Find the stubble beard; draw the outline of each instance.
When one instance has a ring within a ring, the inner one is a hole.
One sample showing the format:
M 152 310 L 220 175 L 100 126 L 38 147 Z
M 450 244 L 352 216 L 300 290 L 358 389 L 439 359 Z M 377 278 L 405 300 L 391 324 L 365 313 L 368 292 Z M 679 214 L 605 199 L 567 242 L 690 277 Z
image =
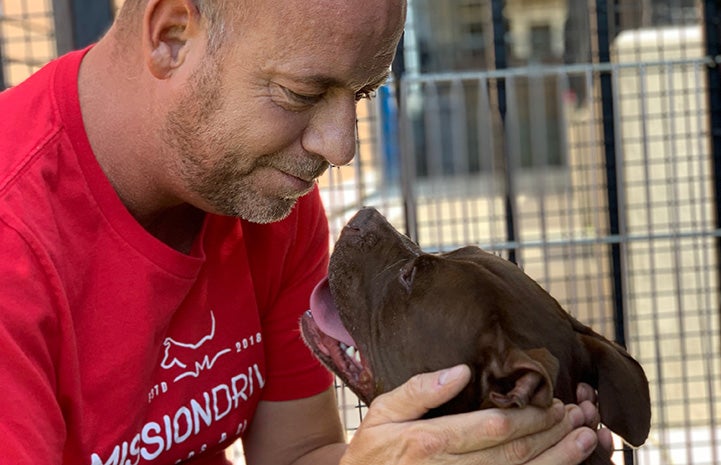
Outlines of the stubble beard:
M 212 116 L 220 110 L 222 105 L 221 71 L 220 60 L 211 57 L 190 79 L 184 95 L 176 106 L 168 112 L 163 136 L 169 151 L 168 156 L 178 161 L 175 171 L 185 187 L 205 204 L 202 208 L 216 214 L 237 217 L 256 223 L 268 223 L 281 220 L 289 215 L 300 195 L 280 196 L 261 192 L 262 178 L 254 170 L 263 166 L 275 167 L 288 158 L 279 154 L 270 154 L 260 157 L 252 156 L 236 144 L 231 147 L 227 139 L 223 137 L 222 129 L 213 125 Z M 327 169 L 326 161 L 300 160 L 291 162 L 299 172 L 310 173 L 315 179 Z

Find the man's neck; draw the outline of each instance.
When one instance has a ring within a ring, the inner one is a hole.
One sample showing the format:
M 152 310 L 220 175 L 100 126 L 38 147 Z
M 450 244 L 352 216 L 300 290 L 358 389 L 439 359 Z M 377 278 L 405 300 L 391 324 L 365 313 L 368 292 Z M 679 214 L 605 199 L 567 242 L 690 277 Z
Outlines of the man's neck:
M 196 237 L 201 231 L 206 213 L 188 204 L 185 204 L 178 207 L 167 209 L 161 214 L 155 216 L 152 222 L 142 225 L 146 230 L 155 237 L 177 251 L 187 254 L 191 252 L 192 247 Z
M 98 162 L 123 203 L 131 214 L 148 232 L 174 249 L 188 253 L 196 236 L 202 227 L 204 213 L 188 204 L 182 203 L 164 188 L 161 176 L 164 171 L 162 161 L 158 158 L 162 153 L 162 142 L 158 136 L 159 131 L 157 114 L 146 118 L 156 105 L 151 102 L 143 82 L 142 70 L 125 69 L 110 36 L 106 36 L 87 53 L 81 65 L 78 84 L 80 104 L 84 125 L 90 144 Z

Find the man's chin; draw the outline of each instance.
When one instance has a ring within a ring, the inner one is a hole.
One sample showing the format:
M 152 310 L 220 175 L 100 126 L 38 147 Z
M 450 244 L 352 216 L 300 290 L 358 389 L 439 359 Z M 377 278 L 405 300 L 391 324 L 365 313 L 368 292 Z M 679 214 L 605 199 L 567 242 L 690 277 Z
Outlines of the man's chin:
M 253 205 L 249 205 L 245 203 L 240 206 L 240 208 L 236 208 L 232 215 L 253 223 L 266 224 L 282 220 L 289 216 L 299 197 L 289 198 L 275 199 L 271 201 L 267 199 L 263 199 Z
M 239 186 L 235 189 L 212 192 L 211 195 L 200 195 L 199 197 L 205 199 L 205 203 L 208 208 L 200 208 L 212 213 L 224 216 L 237 217 L 250 222 L 264 224 L 284 220 L 291 212 L 298 199 L 306 195 L 314 190 L 315 184 L 301 190 L 286 189 L 282 192 L 265 192 L 247 185 Z

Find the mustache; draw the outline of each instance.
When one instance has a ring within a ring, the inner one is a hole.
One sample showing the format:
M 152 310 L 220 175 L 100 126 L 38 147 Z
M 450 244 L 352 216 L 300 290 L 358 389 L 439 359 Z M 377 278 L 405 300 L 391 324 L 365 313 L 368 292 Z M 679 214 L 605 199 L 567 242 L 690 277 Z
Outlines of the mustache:
M 309 182 L 313 181 L 321 176 L 327 170 L 330 165 L 328 161 L 323 158 L 304 155 L 296 155 L 280 154 L 276 153 L 262 157 L 257 161 L 257 166 L 265 166 L 270 167 L 291 175 Z

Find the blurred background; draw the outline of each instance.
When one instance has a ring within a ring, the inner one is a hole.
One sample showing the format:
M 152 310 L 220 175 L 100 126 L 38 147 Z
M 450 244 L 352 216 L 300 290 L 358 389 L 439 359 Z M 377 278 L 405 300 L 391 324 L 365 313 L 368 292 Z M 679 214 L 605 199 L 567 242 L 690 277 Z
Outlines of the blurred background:
M 347 219 L 361 206 L 372 205 L 428 251 L 442 251 L 473 243 L 517 263 L 560 301 L 571 314 L 623 345 L 642 363 L 650 380 L 653 414 L 651 435 L 645 446 L 633 451 L 618 441 L 615 464 L 721 464 L 721 312 L 719 305 L 721 238 L 721 1 L 710 0 L 410 0 L 406 31 L 394 65 L 392 79 L 370 100 L 359 105 L 357 156 L 350 165 L 330 170 L 320 183 L 332 230 L 331 244 Z M 0 86 L 13 86 L 58 54 L 92 43 L 107 28 L 119 3 L 90 0 L 0 0 Z M 365 408 L 339 384 L 339 408 L 350 436 L 361 419 Z M 242 450 L 230 452 L 242 464 Z

